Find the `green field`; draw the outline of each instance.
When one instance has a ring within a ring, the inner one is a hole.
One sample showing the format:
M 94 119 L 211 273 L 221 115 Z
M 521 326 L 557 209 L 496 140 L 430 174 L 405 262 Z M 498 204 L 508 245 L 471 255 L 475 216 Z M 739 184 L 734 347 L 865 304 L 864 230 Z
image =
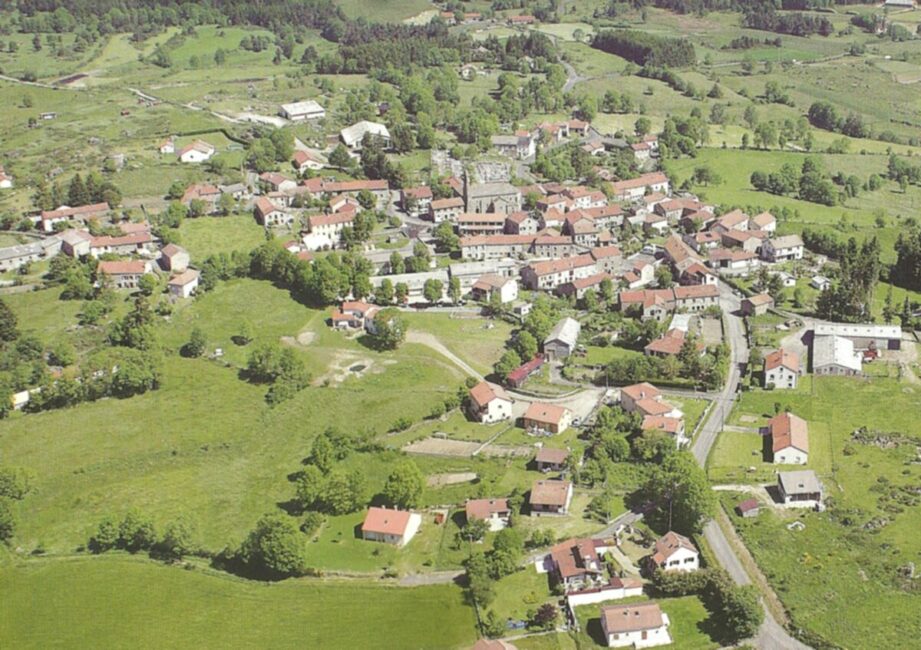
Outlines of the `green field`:
M 236 251 L 249 252 L 265 241 L 264 229 L 258 225 L 250 213 L 225 217 L 209 217 L 184 220 L 180 228 L 180 243 L 190 254 L 193 261 L 200 264 L 207 256 L 222 253 L 230 253 Z
M 734 425 L 757 426 L 773 413 L 776 402 L 807 420 L 810 432 L 810 467 L 816 470 L 824 484 L 833 507 L 829 513 L 766 513 L 756 519 L 736 521 L 744 540 L 797 623 L 839 644 L 857 648 L 875 648 L 899 644 L 899 635 L 908 633 L 909 612 L 918 606 L 917 596 L 902 590 L 897 568 L 917 557 L 921 549 L 917 534 L 918 506 L 882 500 L 886 486 L 917 485 L 921 472 L 910 462 L 914 455 L 914 445 L 885 449 L 852 441 L 851 434 L 857 427 L 921 437 L 917 416 L 921 403 L 917 386 L 882 377 L 869 380 L 824 377 L 802 382 L 796 391 L 757 391 L 744 393 L 729 422 Z M 761 441 L 754 434 L 722 433 L 708 463 L 709 473 L 714 482 L 772 481 L 772 466 L 764 465 L 757 452 Z M 803 519 L 805 531 L 788 531 L 786 525 L 793 518 Z M 726 495 L 726 503 L 732 507 L 740 497 Z M 752 475 L 745 470 L 749 465 L 757 468 Z
M 471 645 L 477 639 L 473 610 L 464 604 L 461 589 L 451 585 L 399 588 L 362 583 L 321 581 L 314 579 L 291 580 L 276 584 L 251 583 L 209 571 L 187 571 L 124 556 L 74 560 L 36 561 L 5 567 L 0 574 L 0 589 L 4 594 L 4 616 L 0 617 L 0 639 L 7 648 L 81 647 L 195 647 L 199 648 L 262 647 L 386 648 L 401 647 L 459 648 Z M 406 625 L 393 625 L 393 620 L 413 621 Z

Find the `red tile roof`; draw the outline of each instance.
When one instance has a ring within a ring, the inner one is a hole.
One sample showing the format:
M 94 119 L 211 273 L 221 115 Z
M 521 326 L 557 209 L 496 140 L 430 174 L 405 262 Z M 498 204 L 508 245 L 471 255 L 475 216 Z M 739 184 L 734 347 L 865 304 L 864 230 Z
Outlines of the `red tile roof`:
M 537 402 L 532 402 L 523 417 L 524 421 L 532 421 L 544 424 L 550 424 L 558 426 L 568 411 L 567 408 L 553 404 Z
M 499 499 L 473 499 L 466 502 L 465 507 L 466 517 L 468 521 L 476 519 L 485 520 L 490 518 L 494 514 L 504 515 L 510 512 L 507 498 Z
M 804 452 L 808 453 L 809 449 L 808 440 L 808 426 L 805 420 L 789 412 L 785 412 L 777 415 L 770 419 L 768 423 L 773 442 L 772 447 L 775 453 L 789 447 L 793 447 Z
M 377 507 L 369 507 L 366 516 L 362 525 L 362 532 L 370 532 L 385 535 L 401 536 L 405 533 L 410 521 L 412 513 L 408 511 L 394 510 Z
M 533 484 L 529 501 L 530 505 L 540 505 L 561 507 L 566 505 L 568 495 L 571 485 L 570 481 L 548 480 L 538 480 Z
M 136 260 L 138 261 L 101 261 L 98 266 L 98 272 L 107 275 L 122 275 L 135 274 L 139 275 L 145 273 L 147 267 L 144 261 Z
M 794 372 L 799 372 L 800 365 L 799 361 L 799 357 L 796 353 L 781 349 L 777 349 L 764 357 L 765 370 L 772 370 L 778 367 L 783 366 Z

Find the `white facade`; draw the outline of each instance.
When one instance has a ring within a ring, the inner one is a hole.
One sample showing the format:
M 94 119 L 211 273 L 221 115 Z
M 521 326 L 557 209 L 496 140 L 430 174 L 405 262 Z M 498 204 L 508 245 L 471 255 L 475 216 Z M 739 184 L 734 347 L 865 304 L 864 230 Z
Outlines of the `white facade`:
M 805 452 L 792 446 L 788 446 L 774 453 L 773 460 L 773 464 L 792 464 L 805 465 L 808 461 L 808 454 Z
M 699 570 L 699 553 L 688 548 L 680 547 L 673 552 L 662 564 L 660 568 L 665 571 L 676 571 L 687 572 Z
M 799 374 L 782 365 L 770 370 L 765 370 L 765 386 L 772 384 L 775 389 L 796 389 Z
M 488 424 L 497 422 L 512 417 L 512 401 L 498 397 L 494 397 L 479 413 L 479 421 L 484 424 Z
M 646 648 L 670 644 L 672 641 L 668 629 L 670 622 L 667 614 L 662 613 L 662 625 L 652 629 L 617 633 L 609 633 L 605 629 L 605 636 L 608 647 L 621 647 Z
M 405 530 L 402 535 L 381 533 L 370 531 L 362 531 L 363 539 L 371 541 L 376 541 L 391 544 L 400 547 L 404 546 L 414 537 L 421 525 L 422 521 L 421 516 L 417 513 L 411 513 Z

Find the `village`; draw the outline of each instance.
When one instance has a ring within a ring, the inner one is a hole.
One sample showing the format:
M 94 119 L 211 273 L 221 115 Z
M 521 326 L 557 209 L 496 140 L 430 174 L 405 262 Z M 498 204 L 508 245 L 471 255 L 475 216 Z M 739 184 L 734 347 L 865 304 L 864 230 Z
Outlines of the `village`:
M 910 255 L 921 256 L 913 205 L 916 141 L 901 138 L 912 116 L 893 117 L 894 130 L 853 135 L 853 113 L 822 123 L 827 79 L 814 82 L 819 102 L 804 105 L 800 78 L 859 56 L 896 77 L 915 61 L 885 48 L 893 28 L 913 16 L 914 3 L 888 2 L 867 50 L 857 50 L 859 20 L 836 13 L 830 43 L 847 40 L 847 53 L 790 61 L 784 48 L 814 46 L 815 38 L 754 39 L 757 26 L 701 46 L 723 9 L 695 16 L 678 8 L 426 3 L 416 11 L 374 8 L 402 20 L 323 16 L 324 0 L 284 15 L 312 22 L 309 29 L 250 23 L 237 14 L 186 17 L 160 34 L 119 34 L 99 52 L 100 69 L 33 77 L 16 72 L 14 42 L 48 12 L 18 15 L 7 48 L 0 39 L 0 89 L 16 93 L 16 121 L 37 142 L 78 138 L 80 151 L 36 167 L 27 143 L 0 152 L 0 400 L 0 566 L 18 572 L 91 561 L 110 572 L 109 587 L 139 568 L 157 580 L 200 581 L 197 604 L 216 582 L 278 612 L 308 612 L 312 623 L 263 634 L 268 645 L 472 648 L 476 650 L 567 650 L 586 647 L 809 648 L 909 646 L 912 629 L 892 623 L 916 592 L 917 414 L 921 309 Z M 66 45 L 37 27 L 30 57 L 39 59 Z M 883 624 L 864 640 L 855 611 L 871 603 Z M 199 631 L 163 643 L 211 645 Z M 264 622 L 233 633 L 248 647 Z M 108 57 L 129 72 L 109 79 Z

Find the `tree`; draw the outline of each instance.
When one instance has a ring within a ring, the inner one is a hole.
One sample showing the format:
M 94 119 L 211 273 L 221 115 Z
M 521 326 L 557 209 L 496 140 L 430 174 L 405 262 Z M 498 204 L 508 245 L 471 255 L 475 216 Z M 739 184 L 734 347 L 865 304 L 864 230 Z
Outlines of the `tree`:
M 133 552 L 152 548 L 157 540 L 156 532 L 152 520 L 137 509 L 131 509 L 126 514 L 119 527 L 120 544 L 127 550 Z
M 342 144 L 340 143 L 330 154 L 328 158 L 330 165 L 344 169 L 351 166 L 352 160 L 347 148 Z
M 405 263 L 401 254 L 397 251 L 393 251 L 390 256 L 389 263 L 390 273 L 397 275 L 405 273 Z
M 657 285 L 661 288 L 671 288 L 674 284 L 674 278 L 671 269 L 666 265 L 662 265 L 657 268 L 655 274 Z
M 460 302 L 462 291 L 460 280 L 460 278 L 452 276 L 449 282 L 449 296 L 452 302 L 452 303 L 456 304 Z
M 119 542 L 120 536 L 119 523 L 111 516 L 106 516 L 98 525 L 96 531 L 90 539 L 88 546 L 93 553 L 101 553 L 115 548 Z
M 499 377 L 504 378 L 511 372 L 520 366 L 522 361 L 518 354 L 513 350 L 506 350 L 498 362 L 496 363 L 494 368 L 495 372 Z
M 183 353 L 187 356 L 195 358 L 199 357 L 203 355 L 207 346 L 207 340 L 203 331 L 198 327 L 193 327 L 191 332 L 189 341 L 183 347 Z
M 323 497 L 326 486 L 325 472 L 317 465 L 308 465 L 298 476 L 296 484 L 296 497 L 302 509 L 308 510 L 317 505 Z
M 423 288 L 423 295 L 428 302 L 433 304 L 441 301 L 443 297 L 444 289 L 442 281 L 434 278 L 432 278 L 425 281 Z
M 377 304 L 382 305 L 389 305 L 393 302 L 394 296 L 394 287 L 392 281 L 388 278 L 381 280 L 381 284 L 376 289 L 374 293 L 374 299 Z
M 329 475 L 321 501 L 323 510 L 333 515 L 341 515 L 354 512 L 366 504 L 366 487 L 363 475 L 359 470 L 348 473 L 340 469 L 334 469 Z
M 164 532 L 163 537 L 159 544 L 160 551 L 170 558 L 177 561 L 194 550 L 194 527 L 189 519 L 185 517 L 181 517 L 168 524 Z
M 5 542 L 11 539 L 15 533 L 16 525 L 16 519 L 14 511 L 12 507 L 12 502 L 6 498 L 0 498 L 0 542 Z
M 535 357 L 538 351 L 538 342 L 531 333 L 525 330 L 521 330 L 517 334 L 514 341 L 514 347 L 517 352 L 520 359 L 525 360 L 529 360 Z
M 266 514 L 258 522 L 255 528 L 248 536 L 241 546 L 240 554 L 242 558 L 253 570 L 265 574 L 269 577 L 278 578 L 301 574 L 305 567 L 306 557 L 304 539 L 291 519 L 279 514 Z
M 647 135 L 651 129 L 651 119 L 644 117 L 639 117 L 635 122 L 634 126 L 634 130 L 637 136 L 640 137 Z
M 489 565 L 485 555 L 481 552 L 474 552 L 464 562 L 467 579 L 467 587 L 470 598 L 478 607 L 485 608 L 494 600 L 495 596 L 494 582 L 490 576 Z
M 686 451 L 679 451 L 665 457 L 661 465 L 655 467 L 642 492 L 652 502 L 657 513 L 665 522 L 669 529 L 688 535 L 701 532 L 704 522 L 714 515 L 716 505 L 715 498 L 704 473 L 690 453 Z
M 555 627 L 558 616 L 558 611 L 556 606 L 552 603 L 543 603 L 534 613 L 530 618 L 529 624 L 540 629 L 547 630 L 551 630 Z
M 0 341 L 11 341 L 19 337 L 18 326 L 18 320 L 16 315 L 4 300 L 0 299 Z
M 407 326 L 405 318 L 396 308 L 387 308 L 380 311 L 374 316 L 371 337 L 381 349 L 396 350 L 405 339 Z M 397 292 L 399 293 L 401 282 L 397 287 Z
M 416 464 L 409 459 L 398 464 L 389 475 L 382 492 L 384 497 L 389 504 L 397 508 L 406 509 L 417 507 L 424 489 L 425 477 Z
M 462 541 L 471 542 L 478 542 L 484 539 L 489 530 L 489 523 L 483 519 L 468 519 L 463 527 L 457 532 L 457 538 Z
M 32 477 L 27 471 L 21 468 L 7 467 L 0 467 L 0 498 L 5 498 L 13 500 L 21 500 L 32 490 Z
M 151 296 L 158 287 L 158 281 L 156 275 L 150 273 L 146 273 L 141 276 L 138 282 L 138 288 L 142 295 L 147 296 Z

